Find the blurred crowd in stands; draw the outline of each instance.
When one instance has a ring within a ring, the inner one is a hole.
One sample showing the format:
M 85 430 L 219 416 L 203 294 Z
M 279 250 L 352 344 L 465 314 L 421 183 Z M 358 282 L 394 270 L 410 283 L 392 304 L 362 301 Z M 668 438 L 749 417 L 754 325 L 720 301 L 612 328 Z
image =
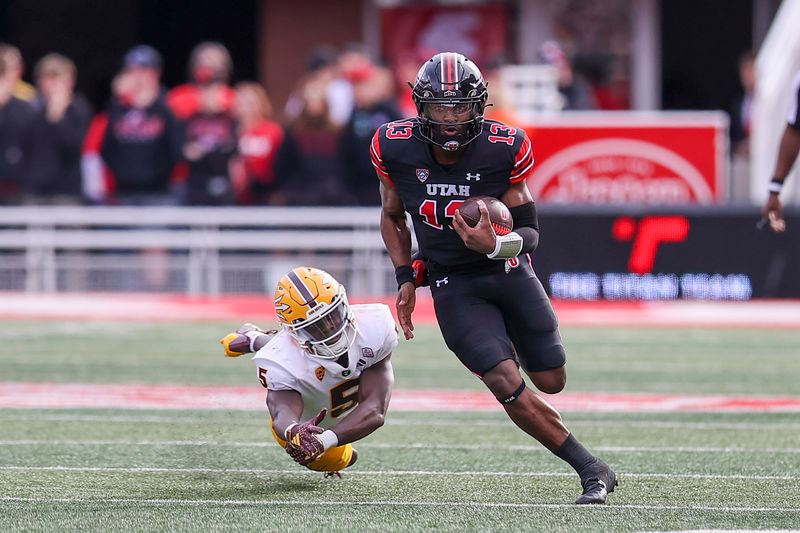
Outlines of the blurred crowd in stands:
M 187 83 L 168 90 L 161 84 L 162 58 L 159 51 L 147 45 L 135 46 L 126 53 L 111 84 L 111 101 L 96 111 L 75 88 L 78 73 L 73 60 L 55 52 L 38 59 L 29 74 L 34 86 L 22 80 L 25 69 L 20 49 L 0 42 L 0 205 L 191 205 L 204 206 L 251 205 L 380 205 L 379 190 L 369 155 L 369 144 L 375 129 L 383 123 L 416 114 L 409 86 L 424 58 L 411 54 L 390 69 L 379 64 L 363 46 L 354 43 L 339 50 L 329 46 L 318 46 L 308 58 L 305 75 L 298 81 L 283 110 L 275 110 L 263 85 L 252 81 L 232 85 L 233 61 L 227 49 L 218 42 L 200 42 L 188 57 Z M 569 64 L 557 48 L 542 57 L 564 70 L 564 93 L 579 109 L 589 106 L 585 92 L 568 70 Z M 492 88 L 493 106 L 486 109 L 490 118 L 513 122 L 496 81 L 497 65 L 485 65 L 483 71 Z
M 74 90 L 77 74 L 74 62 L 61 54 L 48 54 L 35 63 L 31 75 L 35 87 L 23 81 L 24 66 L 19 49 L 0 43 L 0 204 L 101 205 L 379 205 L 379 195 L 368 152 L 369 140 L 378 125 L 401 117 L 395 97 L 395 82 L 391 72 L 377 65 L 363 48 L 353 45 L 340 52 L 328 47 L 318 48 L 308 62 L 306 75 L 296 85 L 279 123 L 265 88 L 256 82 L 242 82 L 232 87 L 233 62 L 227 49 L 218 42 L 200 42 L 188 58 L 187 83 L 168 90 L 161 84 L 162 58 L 158 50 L 142 44 L 131 49 L 123 56 L 121 69 L 112 80 L 112 99 L 95 113 L 85 98 Z
M 340 50 L 325 45 L 314 49 L 283 110 L 275 110 L 263 85 L 252 81 L 232 85 L 233 61 L 227 49 L 219 42 L 203 42 L 194 47 L 188 59 L 186 83 L 168 90 L 161 84 L 162 58 L 158 50 L 146 45 L 135 46 L 122 57 L 120 69 L 111 82 L 111 100 L 96 111 L 75 88 L 78 73 L 74 61 L 58 53 L 47 54 L 36 62 L 29 74 L 34 86 L 22 80 L 25 68 L 19 49 L 0 42 L 0 205 L 181 205 L 214 206 L 239 205 L 380 205 L 379 190 L 369 155 L 369 143 L 376 128 L 384 122 L 416 115 L 409 85 L 425 58 L 410 53 L 388 69 L 375 60 L 364 46 L 355 43 Z M 625 102 L 598 91 L 583 69 L 575 69 L 557 42 L 546 42 L 539 51 L 542 61 L 555 66 L 566 109 L 625 109 Z M 744 98 L 732 112 L 734 153 L 746 151 L 752 90 L 752 55 L 743 57 L 741 67 Z M 487 117 L 511 123 L 517 122 L 504 99 L 498 77 L 500 62 L 480 65 L 491 89 Z

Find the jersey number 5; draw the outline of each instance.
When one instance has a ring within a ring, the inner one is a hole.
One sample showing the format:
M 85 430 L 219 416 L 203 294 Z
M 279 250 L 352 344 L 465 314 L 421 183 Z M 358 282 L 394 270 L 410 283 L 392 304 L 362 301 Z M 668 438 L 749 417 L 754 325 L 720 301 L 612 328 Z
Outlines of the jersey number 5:
M 330 390 L 331 402 L 331 407 L 330 416 L 336 418 L 358 403 L 358 390 L 360 381 L 360 377 L 343 382 Z

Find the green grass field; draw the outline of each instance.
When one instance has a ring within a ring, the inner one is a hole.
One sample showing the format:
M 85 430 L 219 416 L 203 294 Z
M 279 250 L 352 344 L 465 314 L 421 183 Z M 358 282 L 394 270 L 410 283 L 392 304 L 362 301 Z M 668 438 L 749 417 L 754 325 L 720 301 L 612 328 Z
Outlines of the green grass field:
M 193 411 L 122 409 L 0 409 L 0 531 L 35 530 L 254 530 L 333 531 L 658 531 L 700 529 L 800 529 L 800 416 L 796 413 L 564 413 L 565 422 L 588 447 L 616 468 L 621 484 L 606 506 L 578 507 L 572 504 L 581 487 L 571 469 L 513 426 L 502 412 L 391 412 L 385 426 L 357 445 L 360 462 L 340 480 L 325 479 L 294 464 L 266 433 L 266 413 L 239 411 Z M 563 332 L 569 355 L 567 391 L 800 396 L 800 331 L 706 330 L 567 329 Z M 0 382 L 115 383 L 164 383 L 194 385 L 258 385 L 251 362 L 223 358 L 216 340 L 236 324 L 146 324 L 47 322 L 1 322 L 0 331 Z M 434 327 L 418 325 L 416 341 L 401 344 L 394 358 L 398 389 L 482 390 L 483 386 L 448 353 Z

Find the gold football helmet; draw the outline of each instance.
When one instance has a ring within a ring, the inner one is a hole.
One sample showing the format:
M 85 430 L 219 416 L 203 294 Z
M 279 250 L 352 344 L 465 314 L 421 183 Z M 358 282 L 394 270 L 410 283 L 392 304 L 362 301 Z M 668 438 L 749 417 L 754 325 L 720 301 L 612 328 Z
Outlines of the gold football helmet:
M 275 310 L 281 323 L 311 355 L 324 359 L 336 359 L 348 351 L 355 339 L 356 330 L 353 315 L 349 305 L 344 287 L 328 273 L 320 269 L 309 267 L 297 267 L 282 277 L 278 283 L 274 297 Z

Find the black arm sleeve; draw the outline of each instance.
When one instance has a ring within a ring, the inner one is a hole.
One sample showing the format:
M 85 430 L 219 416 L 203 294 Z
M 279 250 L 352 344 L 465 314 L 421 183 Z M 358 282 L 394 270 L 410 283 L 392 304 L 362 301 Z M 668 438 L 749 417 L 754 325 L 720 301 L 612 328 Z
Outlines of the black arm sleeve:
M 514 222 L 514 231 L 522 237 L 523 243 L 521 254 L 533 252 L 538 245 L 539 237 L 538 219 L 534 202 L 529 202 L 509 209 Z

